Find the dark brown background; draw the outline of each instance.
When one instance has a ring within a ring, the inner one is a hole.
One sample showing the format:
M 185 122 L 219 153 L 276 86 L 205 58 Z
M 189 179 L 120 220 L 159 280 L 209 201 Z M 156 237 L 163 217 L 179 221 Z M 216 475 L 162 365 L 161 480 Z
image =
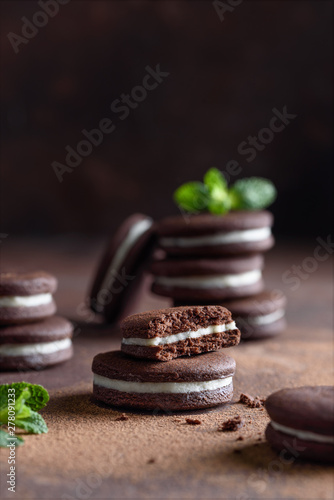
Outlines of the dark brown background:
M 277 235 L 315 237 L 329 233 L 331 205 L 332 23 L 332 3 L 328 1 L 245 1 L 221 22 L 210 1 L 69 1 L 44 28 L 15 54 L 7 37 L 8 32 L 21 33 L 23 16 L 31 17 L 40 8 L 36 1 L 1 1 L 2 36 L 1 41 L 2 174 L 3 186 L 1 197 L 3 220 L 1 230 L 12 235 L 59 233 L 108 233 L 127 215 L 135 211 L 143 211 L 157 218 L 176 211 L 171 198 L 173 190 L 183 181 L 200 178 L 209 166 L 215 165 L 222 170 L 231 158 L 240 161 L 245 176 L 262 175 L 273 179 L 279 190 L 279 198 L 274 207 Z M 171 75 L 138 106 L 125 121 L 115 120 L 117 129 L 60 184 L 51 167 L 53 160 L 64 161 L 66 144 L 74 147 L 82 138 L 81 130 L 95 128 L 102 117 L 116 118 L 110 110 L 110 102 L 142 82 L 147 64 L 154 67 L 158 64 Z M 298 117 L 250 164 L 237 151 L 239 143 L 268 125 L 274 107 L 281 109 L 285 106 Z

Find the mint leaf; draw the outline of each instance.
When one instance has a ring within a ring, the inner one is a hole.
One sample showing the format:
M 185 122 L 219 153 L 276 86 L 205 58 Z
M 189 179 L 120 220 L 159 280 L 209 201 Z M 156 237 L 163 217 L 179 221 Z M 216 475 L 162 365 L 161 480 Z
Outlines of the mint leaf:
M 239 180 L 229 189 L 225 178 L 221 171 L 214 167 L 208 170 L 204 176 L 204 183 L 194 181 L 184 184 L 177 189 L 174 194 L 174 200 L 180 208 L 189 213 L 194 213 L 209 212 L 216 215 L 221 215 L 225 214 L 231 210 L 257 210 L 262 209 L 270 205 L 275 199 L 277 194 L 276 189 L 272 182 L 263 178 L 255 177 Z
M 14 437 L 15 439 L 15 445 L 18 446 L 22 445 L 24 442 L 25 441 L 21 438 L 17 436 L 11 436 L 5 431 L 1 429 L 0 430 L 0 447 L 7 447 L 8 444 L 13 441 Z
M 226 213 L 230 210 L 231 206 L 230 199 L 228 195 L 227 195 L 226 199 L 221 201 L 217 200 L 213 200 L 209 202 L 208 208 L 209 212 L 216 215 L 222 215 Z
M 233 210 L 257 210 L 265 208 L 275 201 L 277 194 L 276 189 L 272 182 L 266 179 L 258 177 L 249 178 L 238 180 L 232 187 L 230 191 L 230 197 Z
M 30 433 L 37 434 L 43 433 L 47 433 L 48 432 L 48 428 L 43 418 L 39 413 L 32 411 L 31 412 L 30 416 L 24 419 L 16 419 L 15 422 L 16 427 L 22 428 L 23 429 Z
M 231 204 L 226 180 L 223 175 L 218 169 L 213 167 L 207 171 L 204 177 L 204 183 L 207 187 L 209 191 L 210 196 L 210 200 L 208 204 L 208 208 L 209 212 L 217 215 L 221 215 L 226 213 L 230 210 Z
M 178 206 L 186 211 L 191 213 L 195 213 L 203 211 L 207 209 L 209 203 L 210 197 L 209 190 L 203 183 L 194 181 L 181 185 L 174 193 L 174 199 Z
M 15 398 L 16 402 L 19 400 L 24 390 L 28 390 L 30 393 L 30 397 L 26 399 L 24 404 L 36 412 L 45 406 L 49 400 L 49 396 L 47 390 L 40 385 L 36 385 L 24 382 L 18 382 L 20 383 L 5 384 L 0 386 L 0 411 L 8 406 L 8 388 L 15 388 Z
M 11 416 L 13 415 L 13 411 L 15 412 L 15 418 L 18 419 L 22 419 L 26 418 L 30 416 L 32 411 L 29 407 L 24 404 L 25 401 L 23 393 L 18 400 L 16 400 L 15 404 L 16 405 L 10 405 L 11 407 L 12 413 L 11 411 Z M 7 406 L 0 411 L 0 423 L 8 424 L 8 417 L 9 407 Z M 30 396 L 30 392 L 26 391 L 28 394 L 28 396 Z M 12 406 L 14 406 L 14 411 L 13 409 Z
M 210 193 L 211 193 L 216 190 L 224 191 L 227 192 L 228 188 L 226 179 L 221 171 L 214 167 L 211 167 L 206 173 L 204 177 L 204 183 L 208 188 Z

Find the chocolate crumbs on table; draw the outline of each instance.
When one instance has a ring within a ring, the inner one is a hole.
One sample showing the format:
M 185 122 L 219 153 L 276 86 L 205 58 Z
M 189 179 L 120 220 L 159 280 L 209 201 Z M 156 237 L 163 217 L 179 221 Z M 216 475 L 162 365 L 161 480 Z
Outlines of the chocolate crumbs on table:
M 189 425 L 200 425 L 202 422 L 198 419 L 196 419 L 186 418 L 186 423 Z
M 114 420 L 116 421 L 124 421 L 129 420 L 129 417 L 124 414 L 121 415 Z
M 230 431 L 232 432 L 237 430 L 241 428 L 244 424 L 244 422 L 241 416 L 237 416 L 235 417 L 230 419 L 224 422 L 218 429 L 220 431 L 227 432 L 225 431 Z
M 243 404 L 251 408 L 263 408 L 265 400 L 265 399 L 258 396 L 253 397 L 247 394 L 241 393 L 240 396 L 239 403 Z

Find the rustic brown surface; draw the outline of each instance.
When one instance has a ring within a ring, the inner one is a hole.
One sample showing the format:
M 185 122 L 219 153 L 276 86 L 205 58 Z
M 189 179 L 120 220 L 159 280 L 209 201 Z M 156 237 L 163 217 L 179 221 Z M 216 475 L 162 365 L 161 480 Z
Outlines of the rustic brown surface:
M 254 498 L 269 499 L 298 498 L 334 498 L 332 467 L 295 461 L 290 464 L 282 463 L 264 440 L 264 431 L 268 420 L 264 408 L 250 408 L 237 402 L 241 393 L 264 397 L 279 388 L 310 384 L 333 384 L 333 363 L 331 337 L 331 272 L 329 259 L 319 264 L 318 269 L 302 282 L 295 292 L 282 282 L 282 274 L 293 265 L 300 265 L 305 257 L 312 256 L 316 243 L 296 249 L 292 246 L 277 248 L 267 256 L 266 278 L 269 285 L 280 289 L 288 295 L 288 329 L 279 337 L 261 342 L 245 343 L 227 351 L 237 362 L 234 403 L 211 410 L 172 415 L 127 412 L 128 420 L 117 420 L 123 412 L 96 405 L 91 400 L 91 360 L 96 353 L 115 348 L 119 345 L 119 330 L 88 322 L 92 318 L 80 308 L 101 247 L 83 240 L 77 241 L 57 239 L 40 242 L 11 242 L 9 237 L 2 245 L 1 267 L 43 268 L 59 277 L 59 290 L 56 295 L 60 313 L 79 320 L 76 330 L 74 360 L 66 364 L 40 372 L 21 374 L 1 374 L 0 383 L 23 380 L 45 384 L 52 397 L 43 414 L 49 426 L 49 434 L 26 437 L 24 446 L 18 449 L 17 477 L 18 483 L 16 498 L 132 498 L 178 499 L 189 498 L 207 499 L 232 498 L 243 500 Z M 217 430 L 223 422 L 238 415 L 244 419 L 244 426 L 236 432 L 221 433 Z M 137 309 L 166 306 L 167 302 L 145 294 Z M 6 490 L 5 475 L 8 471 L 6 450 L 2 450 L 1 484 L 3 497 L 15 496 Z M 200 419 L 201 425 L 195 426 L 186 424 L 187 417 Z

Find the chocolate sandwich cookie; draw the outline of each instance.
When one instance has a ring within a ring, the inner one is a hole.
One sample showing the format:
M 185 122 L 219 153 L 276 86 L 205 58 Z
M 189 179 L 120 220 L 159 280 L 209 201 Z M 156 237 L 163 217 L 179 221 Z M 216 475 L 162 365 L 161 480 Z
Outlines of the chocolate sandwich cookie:
M 125 353 L 140 358 L 168 361 L 177 357 L 194 355 L 217 350 L 224 347 L 230 347 L 238 344 L 240 339 L 240 332 L 237 328 L 228 310 L 220 306 L 196 306 L 192 307 L 179 307 L 141 313 L 127 317 L 121 324 L 121 329 L 123 336 L 121 350 Z
M 264 260 L 261 255 L 252 255 L 245 257 L 236 257 L 197 259 L 166 259 L 152 263 L 151 269 L 154 279 L 152 286 L 152 291 L 157 294 L 170 297 L 177 300 L 186 300 L 195 303 L 199 301 L 216 303 L 220 300 L 252 295 L 262 292 L 264 286 L 261 272 Z
M 92 310 L 97 313 L 101 313 L 107 321 L 111 322 L 117 319 L 122 313 L 123 307 L 125 303 L 125 298 L 134 293 L 139 281 L 139 278 L 146 259 L 150 256 L 153 240 L 153 223 L 152 219 L 144 215 L 136 214 L 128 218 L 119 228 L 108 244 L 105 252 L 97 270 L 90 293 L 90 305 Z
M 242 340 L 251 340 L 269 338 L 281 332 L 286 326 L 285 314 L 286 298 L 281 292 L 268 290 L 251 297 L 223 301 L 221 305 L 225 306 L 232 314 L 233 318 L 241 332 L 241 336 Z M 186 306 L 188 301 L 174 301 L 174 306 Z
M 273 215 L 267 211 L 235 211 L 222 216 L 207 214 L 194 215 L 189 217 L 177 216 L 164 219 L 159 223 L 157 231 L 159 238 L 159 244 L 168 254 L 177 256 L 184 255 L 203 256 L 212 255 L 216 256 L 249 253 L 259 253 L 270 249 L 274 243 L 271 228 L 273 224 Z
M 235 370 L 235 360 L 219 351 L 212 352 L 193 357 L 173 359 L 167 363 L 162 363 L 158 361 L 148 361 L 129 357 L 119 351 L 112 351 L 95 356 L 92 367 L 94 375 L 93 392 L 94 397 L 110 405 L 127 407 L 145 410 L 164 410 L 168 411 L 187 410 L 193 410 L 215 406 L 230 401 L 233 395 L 233 377 Z
M 285 329 L 286 325 L 285 315 L 286 301 L 286 297 L 280 292 L 271 291 L 267 290 L 255 296 L 227 301 L 223 301 L 223 305 L 227 307 L 231 312 L 236 323 L 242 334 L 242 340 L 251 340 L 268 338 L 278 334 Z
M 17 370 L 40 369 L 69 360 L 72 356 L 72 340 L 73 328 L 71 323 L 62 317 L 54 316 L 37 322 L 26 324 L 8 326 L 0 328 L 0 368 L 3 370 Z
M 307 386 L 299 388 L 283 389 L 270 395 L 264 404 L 271 419 L 266 430 L 266 438 L 273 448 L 281 452 L 285 458 L 304 459 L 329 462 L 334 462 L 334 386 Z
M 17 324 L 40 320 L 54 314 L 56 310 L 56 306 L 52 294 L 56 291 L 57 285 L 57 281 L 55 277 L 43 271 L 28 273 L 18 273 L 4 272 L 0 274 L 0 324 Z

